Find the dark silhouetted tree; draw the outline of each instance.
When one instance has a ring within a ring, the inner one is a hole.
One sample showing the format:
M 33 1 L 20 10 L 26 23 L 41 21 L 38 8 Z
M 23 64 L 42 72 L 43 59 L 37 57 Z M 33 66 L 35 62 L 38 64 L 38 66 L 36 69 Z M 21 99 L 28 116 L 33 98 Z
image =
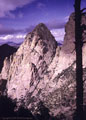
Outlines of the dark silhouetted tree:
M 79 120 L 83 120 L 83 72 L 82 57 L 82 52 L 83 42 L 84 44 L 82 36 L 83 30 L 83 26 L 81 24 L 81 18 L 84 13 L 82 12 L 86 9 L 85 8 L 81 10 L 81 0 L 75 0 L 75 6 L 74 4 L 75 10 L 75 43 L 76 57 L 76 119 Z
M 82 60 L 82 48 L 83 44 L 82 37 L 81 22 L 81 10 L 80 6 L 81 4 L 81 0 L 75 0 L 75 42 L 76 56 L 76 114 L 77 120 L 83 120 L 83 75 Z

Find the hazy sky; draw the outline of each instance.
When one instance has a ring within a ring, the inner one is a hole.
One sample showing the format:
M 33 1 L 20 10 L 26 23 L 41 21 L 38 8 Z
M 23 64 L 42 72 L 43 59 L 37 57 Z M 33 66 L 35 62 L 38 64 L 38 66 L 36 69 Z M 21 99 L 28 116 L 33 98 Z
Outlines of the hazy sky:
M 41 22 L 46 24 L 49 29 L 50 29 L 52 33 L 58 41 L 63 40 L 64 34 L 64 26 L 67 21 L 70 14 L 74 11 L 74 6 L 73 8 L 74 2 L 74 0 L 0 0 L 0 42 L 4 42 L 2 41 L 8 42 L 6 41 L 21 42 L 23 40 L 24 40 L 25 35 L 33 29 L 37 24 L 41 23 Z M 86 0 L 82 0 L 82 6 L 85 7 L 86 5 Z

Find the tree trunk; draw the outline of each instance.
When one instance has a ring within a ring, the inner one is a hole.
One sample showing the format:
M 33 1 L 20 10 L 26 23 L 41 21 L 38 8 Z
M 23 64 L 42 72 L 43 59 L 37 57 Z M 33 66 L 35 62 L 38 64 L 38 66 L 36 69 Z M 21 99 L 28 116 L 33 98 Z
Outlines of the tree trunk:
M 83 68 L 82 63 L 82 49 L 83 45 L 82 36 L 81 21 L 81 10 L 80 12 L 81 8 L 80 10 L 81 0 L 75 0 L 75 42 L 76 56 L 76 112 L 77 120 L 83 120 L 83 70 L 82 66 Z

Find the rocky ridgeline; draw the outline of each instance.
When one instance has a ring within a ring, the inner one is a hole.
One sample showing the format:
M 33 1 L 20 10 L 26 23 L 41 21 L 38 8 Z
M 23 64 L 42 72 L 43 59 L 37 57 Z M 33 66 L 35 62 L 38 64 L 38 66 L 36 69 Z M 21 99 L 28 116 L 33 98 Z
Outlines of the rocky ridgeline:
M 62 47 L 59 47 L 53 36 L 45 25 L 41 23 L 41 24 L 37 25 L 35 29 L 30 33 L 26 36 L 25 40 L 14 55 L 10 56 L 10 59 L 6 58 L 4 62 L 4 66 L 2 70 L 1 75 L 0 77 L 4 80 L 7 80 L 7 84 L 6 87 L 7 91 L 7 95 L 11 98 L 18 101 L 17 102 L 18 106 L 21 105 L 30 109 L 33 113 L 37 113 L 39 111 L 38 106 L 41 100 L 45 106 L 50 110 L 50 114 L 52 114 L 55 116 L 60 114 L 64 114 L 67 118 L 68 120 L 70 119 L 71 120 L 71 116 L 75 107 L 75 61 L 74 40 L 74 14 L 72 14 L 69 19 L 69 20 L 66 25 L 64 43 Z M 86 45 L 84 45 L 83 50 L 83 59 L 84 77 L 84 81 L 86 78 L 86 55 L 85 57 L 86 51 Z M 82 17 L 85 24 L 86 18 L 86 17 Z M 86 35 L 84 30 L 84 40 L 86 39 L 85 35 Z

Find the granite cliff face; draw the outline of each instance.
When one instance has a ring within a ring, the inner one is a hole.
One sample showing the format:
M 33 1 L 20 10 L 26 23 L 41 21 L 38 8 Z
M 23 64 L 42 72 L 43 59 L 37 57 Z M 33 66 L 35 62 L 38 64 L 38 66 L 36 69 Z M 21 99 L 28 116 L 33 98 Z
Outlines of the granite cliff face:
M 72 119 L 71 116 L 72 113 L 75 108 L 75 51 L 71 52 L 74 48 L 74 46 L 72 47 L 74 39 L 74 18 L 73 14 L 72 14 L 69 19 L 68 23 L 66 25 L 66 31 L 64 43 L 62 47 L 59 47 L 53 36 L 52 36 L 50 32 L 44 24 L 39 24 L 31 33 L 27 34 L 27 35 L 24 42 L 23 43 L 19 48 L 16 53 L 9 58 L 10 59 L 6 58 L 4 62 L 4 66 L 1 73 L 1 78 L 7 80 L 7 85 L 6 87 L 7 91 L 7 95 L 13 99 L 17 100 L 18 107 L 20 104 L 29 109 L 34 113 L 36 113 L 39 111 L 38 106 L 41 100 L 45 106 L 50 110 L 50 114 L 52 114 L 55 116 L 60 114 L 64 114 L 67 118 L 67 120 Z M 84 45 L 83 48 L 83 59 L 84 77 L 84 81 L 86 78 L 86 59 L 85 55 L 86 51 L 86 45 Z M 84 84 L 84 88 L 86 88 L 86 84 Z M 83 19 L 85 19 L 86 20 L 85 16 Z M 85 34 L 84 37 L 86 39 Z M 72 29 L 71 27 L 72 24 Z M 67 112 L 70 111 L 72 112 Z
M 73 52 L 75 48 L 75 43 L 74 45 L 75 39 L 75 19 L 74 21 L 75 18 L 74 17 L 75 13 L 72 13 L 69 18 L 69 21 L 66 23 L 65 28 L 65 35 L 64 40 L 63 47 L 62 47 L 64 52 L 68 53 L 72 53 Z M 82 20 L 81 24 L 83 25 L 86 25 L 86 16 L 82 16 L 81 22 Z M 83 35 L 83 41 L 86 41 L 86 30 L 84 30 L 83 33 L 82 37 Z

